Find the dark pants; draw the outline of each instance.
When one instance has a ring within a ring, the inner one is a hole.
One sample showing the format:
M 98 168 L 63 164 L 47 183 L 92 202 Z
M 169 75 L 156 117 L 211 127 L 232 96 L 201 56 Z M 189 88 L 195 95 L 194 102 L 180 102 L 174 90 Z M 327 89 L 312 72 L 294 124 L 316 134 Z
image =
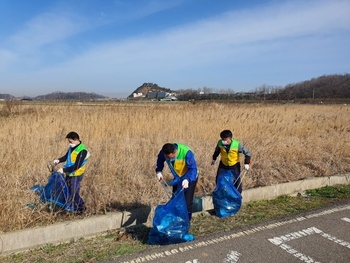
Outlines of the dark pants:
M 217 184 L 219 173 L 219 171 L 220 169 L 229 170 L 232 172 L 234 180 L 233 182 L 236 189 L 241 193 L 242 193 L 242 184 L 240 174 L 240 163 L 236 163 L 235 165 L 231 166 L 225 166 L 220 160 L 220 163 L 217 171 L 216 180 L 216 184 Z
M 66 176 L 66 181 L 68 188 L 70 192 L 70 196 L 68 200 L 68 202 L 71 202 L 73 207 L 72 208 L 74 211 L 81 212 L 85 210 L 85 206 L 84 202 L 79 193 L 80 193 L 80 184 L 83 178 L 83 175 L 79 176 L 75 176 L 69 177 L 71 176 Z
M 184 194 L 186 202 L 187 209 L 188 213 L 189 221 L 191 221 L 192 215 L 192 211 L 194 194 L 196 186 L 198 180 L 197 180 L 189 183 L 189 187 L 185 189 L 184 190 Z M 174 185 L 173 188 L 173 193 L 176 193 L 178 189 L 178 187 L 181 187 L 181 183 L 180 185 Z

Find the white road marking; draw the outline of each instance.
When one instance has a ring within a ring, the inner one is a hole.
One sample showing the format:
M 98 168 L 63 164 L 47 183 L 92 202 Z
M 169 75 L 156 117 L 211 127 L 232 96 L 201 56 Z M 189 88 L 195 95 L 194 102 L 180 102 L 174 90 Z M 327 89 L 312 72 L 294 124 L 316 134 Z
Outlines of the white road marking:
M 176 249 L 161 251 L 163 252 L 154 253 L 149 255 L 138 257 L 134 259 L 127 261 L 121 263 L 137 263 L 148 262 L 159 258 L 163 258 L 174 255 L 180 253 L 184 253 L 191 250 L 198 248 L 210 246 L 210 245 L 219 243 L 234 239 L 240 237 L 249 235 L 258 232 L 279 227 L 285 225 L 306 220 L 309 219 L 318 217 L 326 215 L 345 210 L 350 210 L 350 205 L 346 205 L 341 207 L 324 211 L 319 213 L 311 214 L 304 217 L 301 217 L 289 220 L 258 227 L 244 231 L 239 232 L 228 235 L 226 235 L 213 239 L 205 241 L 199 242 L 183 243 L 185 244 L 190 244 L 181 246 Z
M 343 246 L 350 249 L 350 243 L 337 238 L 326 233 L 314 227 L 311 227 L 297 232 L 293 232 L 286 235 L 281 236 L 272 238 L 273 239 L 268 239 L 271 243 L 277 246 L 278 246 L 284 250 L 288 253 L 298 258 L 302 261 L 309 263 L 320 263 L 309 256 L 303 254 L 294 249 L 285 242 L 287 242 L 293 240 L 310 235 L 314 234 L 318 234 L 323 237 L 327 239 Z
M 348 218 L 342 218 L 341 220 L 345 221 L 346 222 L 350 223 L 350 219 Z
M 242 254 L 236 251 L 231 251 L 226 257 L 223 262 L 224 263 L 234 263 L 238 262 L 239 258 Z

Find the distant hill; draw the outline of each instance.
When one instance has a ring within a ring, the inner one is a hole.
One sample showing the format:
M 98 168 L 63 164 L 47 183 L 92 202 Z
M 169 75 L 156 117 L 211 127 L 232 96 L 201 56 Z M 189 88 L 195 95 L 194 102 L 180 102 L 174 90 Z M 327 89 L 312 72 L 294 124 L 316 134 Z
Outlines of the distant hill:
M 166 92 L 171 93 L 175 92 L 170 89 L 158 86 L 157 84 L 151 83 L 144 83 L 140 86 L 129 95 L 128 98 L 133 97 L 133 93 L 141 93 L 145 95 L 147 95 L 149 91 L 160 92 Z
M 15 97 L 9 94 L 0 94 L 0 99 L 3 100 L 8 100 L 13 98 Z
M 289 84 L 284 87 L 262 85 L 261 87 L 256 88 L 255 92 L 236 92 L 231 93 L 227 92 L 215 93 L 207 93 L 199 94 L 199 92 L 195 90 L 187 90 L 184 92 L 179 92 L 178 99 L 181 100 L 210 100 L 243 101 L 258 101 L 262 100 L 271 101 L 292 101 L 296 100 L 300 101 L 318 103 L 325 100 L 337 102 L 347 102 L 350 98 L 350 74 L 345 74 L 341 75 L 325 75 L 309 80 Z
M 54 92 L 52 93 L 38 96 L 33 98 L 35 100 L 94 100 L 103 99 L 107 97 L 95 93 L 77 92 L 67 92 L 69 93 L 63 92 Z
M 44 95 L 37 96 L 35 97 L 31 97 L 25 96 L 20 98 L 16 98 L 16 97 L 9 94 L 0 94 L 0 99 L 9 100 L 13 99 L 30 100 L 98 100 L 105 99 L 106 97 L 95 93 L 77 92 L 67 92 L 69 93 L 63 92 L 55 92 Z
M 307 99 L 311 98 L 318 99 L 331 99 L 350 98 L 350 74 L 344 74 L 342 75 L 326 75 L 297 83 L 293 84 L 289 84 L 283 89 L 278 92 L 278 97 L 281 99 Z
M 217 93 L 211 92 L 204 92 L 200 93 L 197 89 L 178 90 L 178 91 L 163 87 L 161 87 L 154 83 L 144 83 L 132 92 L 128 97 L 135 99 L 133 95 L 134 93 L 143 95 L 135 98 L 145 98 L 150 91 L 157 93 L 177 93 L 178 100 L 187 100 L 191 99 L 198 100 L 263 100 L 274 100 L 278 101 L 283 100 L 293 100 L 297 99 L 302 100 L 316 99 L 320 100 L 331 99 L 329 100 L 350 99 L 350 74 L 329 75 L 325 75 L 309 80 L 289 84 L 284 87 L 278 87 L 262 85 L 261 87 L 257 88 L 255 92 L 240 92 L 236 93 L 224 92 Z M 63 92 L 54 92 L 49 94 L 37 96 L 32 98 L 29 97 L 19 98 L 25 100 L 101 100 L 107 97 L 95 93 L 77 92 L 71 92 L 67 93 Z M 4 100 L 15 99 L 15 97 L 9 94 L 0 94 L 0 99 Z

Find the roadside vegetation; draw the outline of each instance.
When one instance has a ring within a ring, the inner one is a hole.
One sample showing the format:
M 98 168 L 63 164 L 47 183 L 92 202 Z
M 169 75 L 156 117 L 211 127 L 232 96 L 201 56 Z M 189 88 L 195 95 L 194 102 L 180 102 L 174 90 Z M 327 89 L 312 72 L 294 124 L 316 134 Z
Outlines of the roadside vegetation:
M 349 137 L 350 105 L 245 104 L 206 102 L 201 103 L 179 102 L 82 102 L 78 103 L 56 102 L 32 102 L 0 103 L 0 143 L 2 147 L 0 154 L 1 163 L 0 220 L 0 231 L 5 232 L 51 224 L 57 222 L 106 213 L 110 211 L 122 211 L 137 207 L 153 207 L 166 201 L 167 197 L 161 187 L 156 183 L 155 170 L 156 157 L 163 144 L 167 142 L 181 142 L 190 146 L 195 154 L 200 173 L 195 196 L 210 195 L 214 189 L 217 165 L 210 165 L 215 146 L 223 129 L 231 129 L 235 138 L 242 142 L 252 152 L 252 165 L 248 175 L 243 178 L 243 189 L 265 186 L 319 176 L 330 176 L 350 172 L 350 144 Z M 87 213 L 83 215 L 48 213 L 45 205 L 40 204 L 39 197 L 29 190 L 34 184 L 46 184 L 50 174 L 45 164 L 65 154 L 69 145 L 65 137 L 70 130 L 78 132 L 91 153 L 81 187 L 81 194 L 87 204 Z M 171 181 L 172 176 L 166 167 L 164 178 Z M 26 206 L 35 203 L 32 209 Z
M 192 219 L 190 232 L 196 237 L 226 230 L 238 230 L 242 227 L 257 223 L 261 223 L 271 219 L 281 219 L 285 216 L 295 215 L 315 209 L 340 203 L 349 204 L 350 200 L 350 185 L 338 185 L 336 186 L 328 186 L 317 189 L 309 190 L 297 196 L 283 196 L 270 200 L 264 200 L 251 202 L 243 205 L 236 215 L 220 219 L 210 213 L 197 213 Z M 74 242 L 55 245 L 49 245 L 29 251 L 0 257 L 1 262 L 6 263 L 17 263 L 50 262 L 61 263 L 96 262 L 106 260 L 111 258 L 118 259 L 120 256 L 133 253 L 152 247 L 146 243 L 150 226 L 139 225 L 131 228 L 115 230 L 93 238 L 85 239 L 81 239 Z

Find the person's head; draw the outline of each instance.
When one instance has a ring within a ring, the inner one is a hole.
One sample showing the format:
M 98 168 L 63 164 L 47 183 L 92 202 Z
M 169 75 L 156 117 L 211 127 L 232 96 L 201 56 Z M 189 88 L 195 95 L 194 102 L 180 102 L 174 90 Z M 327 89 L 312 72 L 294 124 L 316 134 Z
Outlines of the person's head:
M 70 147 L 74 147 L 80 143 L 80 139 L 78 133 L 71 131 L 73 132 L 69 132 L 66 136 L 67 141 L 68 140 Z
M 167 143 L 163 145 L 162 150 L 163 153 L 167 159 L 172 159 L 176 157 L 177 150 L 173 144 L 171 143 Z
M 220 138 L 222 139 L 222 143 L 225 145 L 227 145 L 231 144 L 233 135 L 232 136 L 232 132 L 229 130 L 223 130 L 220 134 Z

